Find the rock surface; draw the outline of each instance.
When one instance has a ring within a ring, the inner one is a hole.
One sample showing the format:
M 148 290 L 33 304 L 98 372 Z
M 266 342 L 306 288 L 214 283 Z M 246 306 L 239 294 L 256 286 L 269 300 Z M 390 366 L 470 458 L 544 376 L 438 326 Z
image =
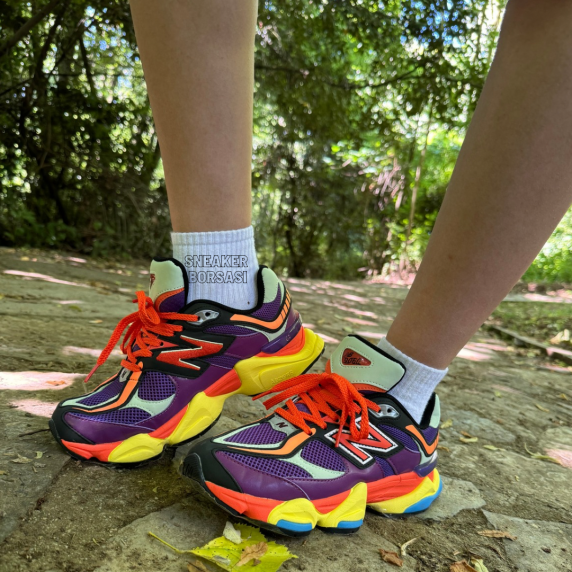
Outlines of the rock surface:
M 513 541 L 506 539 L 502 541 L 507 554 L 510 560 L 520 572 L 566 572 L 572 569 L 572 525 L 544 521 L 526 520 L 484 511 L 485 516 L 495 529 L 505 531 L 518 538 Z
M 0 537 L 0 572 L 128 572 L 132 570 L 185 572 L 187 559 L 148 537 L 149 529 L 182 549 L 199 546 L 220 535 L 228 515 L 197 493 L 193 485 L 178 474 L 177 467 L 191 445 L 184 446 L 145 467 L 125 471 L 69 460 L 46 431 L 20 436 L 47 427 L 47 420 L 57 401 L 83 393 L 82 376 L 89 371 L 119 319 L 132 311 L 133 291 L 146 288 L 148 269 L 134 265 L 106 264 L 50 253 L 0 249 L 0 310 L 4 333 L 0 335 Z M 313 572 L 360 572 L 397 569 L 379 559 L 379 548 L 393 550 L 413 539 L 403 569 L 419 572 L 448 572 L 451 561 L 467 558 L 472 551 L 482 556 L 490 572 L 540 571 L 571 571 L 572 500 L 570 495 L 572 442 L 572 395 L 569 371 L 479 331 L 452 365 L 438 391 L 443 405 L 443 420 L 452 419 L 454 424 L 441 432 L 439 466 L 445 485 L 444 493 L 427 513 L 407 518 L 388 518 L 369 512 L 358 534 L 346 537 L 330 536 L 318 531 L 305 540 L 267 536 L 288 546 L 299 558 L 286 563 L 283 569 Z M 326 342 L 326 351 L 313 370 L 321 371 L 335 344 L 351 331 L 377 342 L 388 329 L 407 291 L 374 283 L 345 283 L 317 280 L 289 279 L 288 284 L 295 307 Z M 263 404 L 239 395 L 228 401 L 218 424 L 208 434 L 213 435 L 265 416 Z M 514 542 L 479 536 L 478 531 L 495 526 L 512 532 L 520 538 Z M 97 375 L 99 382 L 116 371 L 121 356 L 116 351 Z M 548 454 L 562 461 L 563 466 L 531 458 L 530 452 Z M 461 443 L 462 431 L 478 438 L 476 443 Z
M 476 486 L 471 482 L 459 479 L 446 477 L 442 477 L 443 483 L 443 490 L 439 498 L 432 504 L 430 508 L 416 516 L 423 520 L 431 520 L 440 521 L 453 517 L 463 510 L 478 509 L 484 506 L 485 502 Z

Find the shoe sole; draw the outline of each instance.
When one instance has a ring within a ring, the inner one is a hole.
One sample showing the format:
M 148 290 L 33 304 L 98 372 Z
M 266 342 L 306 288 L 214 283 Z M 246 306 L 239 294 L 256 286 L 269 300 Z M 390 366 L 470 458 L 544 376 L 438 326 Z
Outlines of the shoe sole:
M 347 534 L 356 532 L 364 522 L 366 507 L 386 515 L 409 515 L 418 513 L 428 509 L 442 491 L 442 481 L 436 468 L 428 475 L 422 478 L 413 472 L 401 475 L 390 476 L 373 483 L 358 482 L 351 490 L 329 497 L 312 501 L 305 498 L 299 498 L 286 501 L 272 500 L 236 492 L 205 481 L 200 457 L 192 452 L 185 460 L 181 468 L 181 473 L 186 477 L 196 482 L 207 496 L 232 515 L 246 520 L 258 527 L 280 534 L 292 537 L 306 536 L 317 527 L 328 533 Z
M 139 434 L 118 442 L 99 444 L 88 444 L 71 442 L 61 439 L 58 434 L 54 423 L 50 419 L 50 428 L 55 438 L 65 450 L 75 458 L 81 460 L 94 459 L 102 463 L 118 465 L 131 465 L 153 460 L 161 456 L 165 447 L 176 447 L 197 438 L 213 427 L 221 414 L 225 401 L 230 397 L 237 394 L 253 396 L 272 388 L 277 383 L 308 371 L 320 357 L 324 350 L 324 341 L 311 330 L 303 328 L 295 338 L 281 350 L 275 354 L 262 353 L 239 362 L 226 374 L 206 390 L 195 395 L 189 404 L 158 429 L 148 434 Z

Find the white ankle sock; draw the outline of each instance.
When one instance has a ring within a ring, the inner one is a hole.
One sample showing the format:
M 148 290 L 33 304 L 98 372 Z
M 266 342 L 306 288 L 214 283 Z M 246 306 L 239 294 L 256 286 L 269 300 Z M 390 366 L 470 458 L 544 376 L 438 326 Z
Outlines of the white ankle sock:
M 378 345 L 382 350 L 403 364 L 406 370 L 405 374 L 401 381 L 395 386 L 388 393 L 397 399 L 407 410 L 410 415 L 416 422 L 420 422 L 428 402 L 436 387 L 448 372 L 448 369 L 440 370 L 425 365 L 411 358 L 403 353 L 388 342 L 386 338 L 383 338 Z
M 171 233 L 173 248 L 173 257 L 182 263 L 187 270 L 189 278 L 189 292 L 187 302 L 199 299 L 205 299 L 215 301 L 236 309 L 244 310 L 255 307 L 257 300 L 256 278 L 259 267 L 254 243 L 253 226 L 242 229 L 225 231 L 187 233 Z

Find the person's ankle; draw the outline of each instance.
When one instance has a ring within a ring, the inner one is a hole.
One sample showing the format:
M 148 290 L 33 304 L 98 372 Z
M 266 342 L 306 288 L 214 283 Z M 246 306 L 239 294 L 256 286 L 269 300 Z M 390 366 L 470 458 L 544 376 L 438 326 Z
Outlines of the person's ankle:
M 389 342 L 387 338 L 383 338 L 378 345 L 383 351 L 401 363 L 406 371 L 403 377 L 388 393 L 394 397 L 404 406 L 415 421 L 419 423 L 434 390 L 447 373 L 449 369 L 436 369 L 421 363 L 408 356 Z
M 183 264 L 187 271 L 189 279 L 189 292 L 187 302 L 199 299 L 206 299 L 220 303 L 235 309 L 244 310 L 255 307 L 257 300 L 256 282 L 258 265 L 254 242 L 253 227 L 234 230 L 192 233 L 172 233 L 173 257 Z

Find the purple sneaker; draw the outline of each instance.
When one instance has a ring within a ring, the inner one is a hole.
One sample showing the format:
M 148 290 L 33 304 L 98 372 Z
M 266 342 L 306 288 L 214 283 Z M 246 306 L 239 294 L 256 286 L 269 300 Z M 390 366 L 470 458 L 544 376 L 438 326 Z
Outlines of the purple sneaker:
M 120 321 L 87 380 L 108 357 L 127 327 L 121 348 L 126 355 L 120 371 L 89 394 L 61 401 L 50 420 L 50 428 L 57 441 L 73 456 L 79 459 L 94 458 L 105 463 L 137 463 L 160 456 L 165 446 L 175 446 L 192 439 L 209 429 L 218 419 L 226 399 L 235 394 L 255 395 L 267 391 L 280 382 L 308 370 L 323 352 L 323 341 L 311 331 L 303 328 L 299 314 L 291 306 L 290 296 L 284 285 L 269 268 L 261 266 L 257 276 L 258 304 L 251 310 L 236 310 L 208 300 L 197 300 L 187 304 L 188 279 L 184 267 L 174 259 L 154 259 L 150 271 L 150 296 L 141 291 L 136 293 L 138 310 Z
M 363 522 L 366 507 L 385 514 L 409 514 L 426 510 L 441 492 L 441 482 L 436 467 L 440 409 L 438 396 L 433 395 L 419 424 L 414 421 L 400 403 L 386 392 L 399 383 L 405 372 L 404 366 L 362 338 L 353 335 L 345 338 L 334 352 L 325 373 L 302 375 L 279 384 L 266 393 L 277 393 L 264 404 L 269 408 L 285 400 L 284 406 L 260 421 L 223 434 L 194 446 L 183 463 L 181 470 L 184 475 L 195 480 L 213 500 L 233 515 L 244 518 L 263 528 L 291 536 L 307 535 L 316 525 L 330 532 L 347 533 L 357 531 Z

